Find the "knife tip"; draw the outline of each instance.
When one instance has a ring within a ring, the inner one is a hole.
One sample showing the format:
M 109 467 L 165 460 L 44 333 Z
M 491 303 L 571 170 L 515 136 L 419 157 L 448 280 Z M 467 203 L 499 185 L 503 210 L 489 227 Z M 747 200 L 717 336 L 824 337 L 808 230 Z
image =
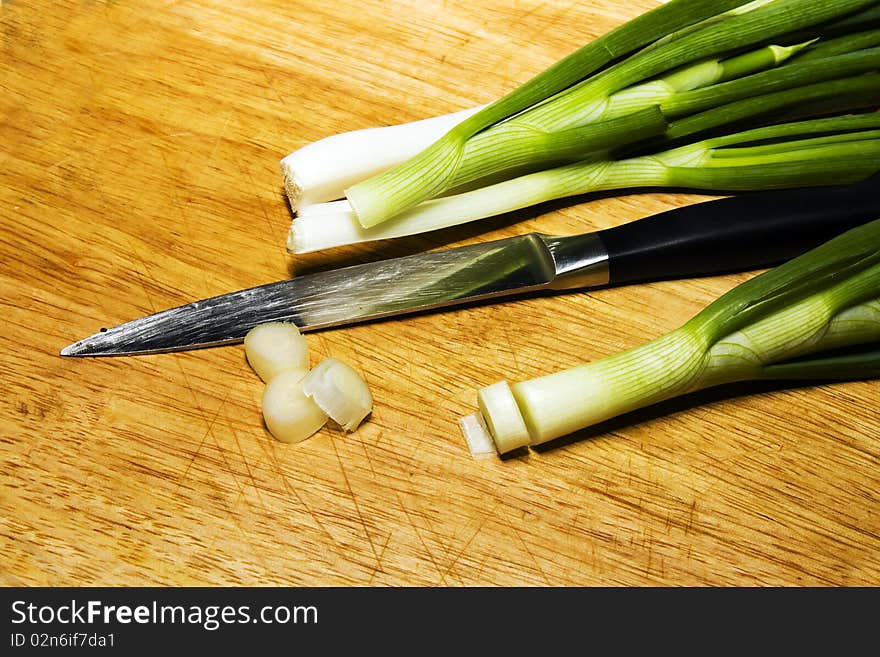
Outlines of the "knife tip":
M 76 357 L 86 355 L 83 353 L 84 349 L 83 341 L 80 341 L 67 346 L 60 350 L 59 355 L 63 357 Z
M 63 357 L 84 357 L 98 355 L 102 355 L 106 351 L 101 349 L 101 341 L 106 333 L 106 329 L 101 329 L 103 331 L 77 341 L 67 346 L 60 350 L 59 355 Z

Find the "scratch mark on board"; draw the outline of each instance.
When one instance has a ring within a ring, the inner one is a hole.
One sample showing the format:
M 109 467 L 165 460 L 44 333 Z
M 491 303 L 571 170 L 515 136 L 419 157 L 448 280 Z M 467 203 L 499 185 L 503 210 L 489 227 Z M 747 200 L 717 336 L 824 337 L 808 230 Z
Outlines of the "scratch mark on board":
M 366 538 L 376 563 L 376 571 L 382 570 L 382 563 L 378 553 L 369 533 L 366 522 L 361 510 L 355 494 L 351 485 L 337 446 L 336 438 L 332 436 L 331 441 L 340 469 L 345 485 L 348 490 L 350 498 L 354 506 L 359 521 L 363 529 Z
M 478 525 L 474 530 L 471 535 L 462 546 L 460 550 L 456 553 L 448 564 L 444 572 L 444 580 L 446 575 L 449 575 L 454 567 L 466 552 L 475 539 L 480 533 L 490 518 L 494 516 L 497 506 L 482 516 Z
M 446 579 L 443 571 L 440 567 L 433 554 L 426 543 L 418 527 L 413 520 L 398 491 L 397 495 L 400 506 L 406 517 L 416 536 L 424 549 L 425 554 L 439 575 L 442 585 L 447 585 Z
M 240 456 L 248 477 L 249 477 L 252 487 L 261 508 L 265 512 L 267 516 L 270 515 L 269 510 L 261 496 L 260 491 L 260 487 L 257 482 L 244 451 L 242 444 L 237 433 L 229 422 L 227 417 L 227 426 L 236 444 L 238 452 Z
M 523 547 L 526 553 L 545 584 L 550 587 L 551 583 L 544 570 L 541 567 L 537 559 L 530 549 L 519 531 L 511 524 L 507 524 L 510 528 Z
M 378 553 L 380 561 L 383 558 L 391 539 L 392 534 L 389 532 L 384 542 L 381 547 L 381 549 Z M 369 585 L 372 585 L 375 581 L 379 573 L 383 572 L 381 568 L 377 568 L 371 575 L 368 581 Z
M 184 131 L 156 136 L 152 135 L 121 142 L 114 143 L 98 149 L 92 153 L 88 154 L 89 158 L 93 158 L 113 150 L 119 150 L 152 142 L 158 142 L 181 137 L 191 136 L 195 133 Z M 50 174 L 56 169 L 79 157 L 84 157 L 85 153 L 78 152 L 67 155 L 49 166 L 45 172 Z
M 331 542 L 335 542 L 334 537 L 321 520 L 317 514 L 303 498 L 299 491 L 291 485 L 289 480 L 283 469 L 276 450 L 268 448 L 265 451 L 274 467 L 274 471 L 282 483 L 284 490 L 294 498 L 302 506 L 312 519 L 315 525 Z

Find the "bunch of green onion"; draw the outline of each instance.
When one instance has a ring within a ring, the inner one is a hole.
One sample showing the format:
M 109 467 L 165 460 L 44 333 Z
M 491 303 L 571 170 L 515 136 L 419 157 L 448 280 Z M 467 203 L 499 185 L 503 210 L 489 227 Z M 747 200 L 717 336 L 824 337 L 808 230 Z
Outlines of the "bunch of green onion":
M 874 111 L 880 103 L 880 0 L 672 0 L 603 35 L 493 103 L 413 123 L 340 134 L 305 146 L 281 160 L 286 189 L 296 214 L 288 239 L 288 250 L 297 253 L 439 229 L 556 199 L 597 191 L 645 187 L 686 187 L 713 193 L 853 182 L 880 170 L 880 127 Z
M 589 363 L 511 385 L 502 381 L 478 391 L 480 417 L 499 453 L 546 442 L 570 434 L 609 419 L 678 396 L 719 385 L 745 381 L 776 380 L 790 381 L 853 380 L 880 376 L 880 219 L 849 231 L 796 258 L 752 278 L 724 294 L 675 331 L 636 347 Z

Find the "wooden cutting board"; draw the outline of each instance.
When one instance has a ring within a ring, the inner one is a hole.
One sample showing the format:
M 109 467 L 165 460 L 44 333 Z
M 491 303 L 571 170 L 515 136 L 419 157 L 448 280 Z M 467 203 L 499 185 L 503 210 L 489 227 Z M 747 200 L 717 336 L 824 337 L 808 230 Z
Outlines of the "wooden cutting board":
M 687 400 L 548 448 L 507 459 L 472 460 L 458 428 L 458 418 L 474 411 L 478 387 L 537 376 L 639 344 L 675 327 L 752 273 L 523 300 L 309 334 L 313 359 L 334 355 L 362 371 L 377 400 L 372 418 L 351 436 L 329 426 L 299 446 L 277 443 L 263 428 L 259 404 L 262 386 L 248 367 L 241 346 L 133 358 L 63 359 L 59 349 L 101 328 L 186 302 L 308 271 L 537 230 L 562 234 L 605 228 L 702 198 L 678 193 L 622 194 L 543 207 L 440 234 L 293 257 L 283 247 L 291 218 L 278 173 L 278 159 L 312 140 L 347 130 L 414 120 L 491 101 L 592 38 L 653 6 L 653 1 L 503 2 L 267 0 L 239 3 L 187 0 L 167 2 L 4 2 L 0 8 L 0 240 L 3 292 L 0 529 L 0 584 L 11 585 L 857 585 L 880 585 L 880 424 L 877 381 L 788 389 L 746 389 Z

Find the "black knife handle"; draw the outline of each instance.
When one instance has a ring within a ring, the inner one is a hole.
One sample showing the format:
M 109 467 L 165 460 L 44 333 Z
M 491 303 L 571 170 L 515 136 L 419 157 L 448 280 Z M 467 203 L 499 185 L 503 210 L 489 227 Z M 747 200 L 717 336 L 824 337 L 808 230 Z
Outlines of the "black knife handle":
M 609 283 L 615 285 L 664 279 L 694 277 L 769 267 L 799 255 L 849 229 L 880 217 L 880 173 L 856 184 L 754 192 L 689 205 L 597 232 L 608 251 Z

